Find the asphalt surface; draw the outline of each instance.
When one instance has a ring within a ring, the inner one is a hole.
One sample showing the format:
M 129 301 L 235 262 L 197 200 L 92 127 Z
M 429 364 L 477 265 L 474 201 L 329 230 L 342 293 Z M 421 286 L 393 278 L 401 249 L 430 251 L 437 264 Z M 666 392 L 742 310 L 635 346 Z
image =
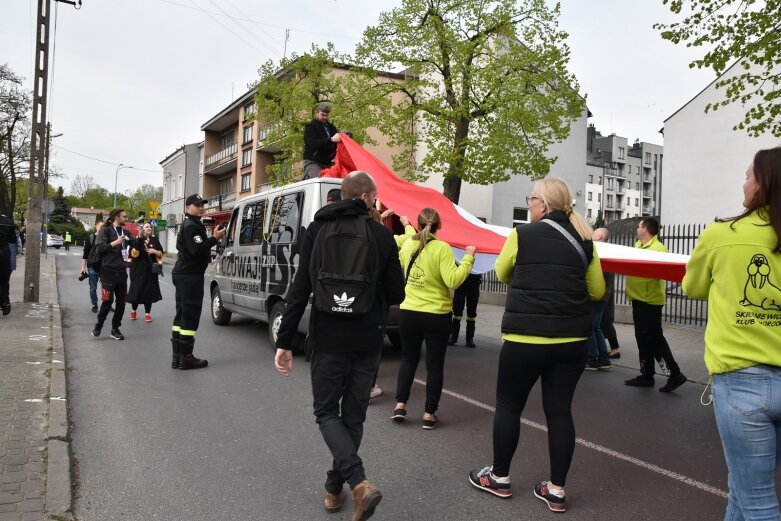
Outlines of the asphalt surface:
M 107 324 L 100 339 L 89 335 L 96 317 L 90 310 L 87 283 L 77 281 L 80 258 L 72 255 L 58 258 L 58 282 L 69 371 L 68 384 L 75 486 L 74 514 L 78 520 L 287 520 L 350 519 L 352 506 L 349 500 L 340 514 L 327 514 L 322 507 L 323 481 L 331 460 L 312 416 L 308 364 L 297 355 L 292 376 L 286 379 L 276 372 L 266 326 L 235 316 L 229 326 L 216 326 L 210 321 L 207 296 L 196 341 L 195 355 L 210 360 L 208 369 L 181 372 L 170 368 L 170 330 L 174 305 L 169 269 L 161 287 L 165 299 L 152 307 L 153 324 L 123 319 L 124 342 L 110 339 Z M 554 515 L 531 493 L 535 482 L 549 479 L 545 424 L 538 385 L 527 402 L 518 450 L 511 470 L 514 498 L 502 500 L 473 488 L 467 481 L 468 470 L 492 464 L 492 424 L 499 339 L 477 334 L 478 348 L 450 347 L 445 368 L 445 390 L 438 415 L 442 424 L 434 431 L 421 430 L 418 418 L 423 414 L 425 366 L 420 365 L 409 408 L 410 420 L 400 426 L 389 421 L 400 353 L 386 348 L 377 382 L 387 392 L 370 404 L 361 454 L 370 478 L 385 494 L 373 519 L 406 520 L 540 519 Z M 616 367 L 611 371 L 585 372 L 578 387 L 574 407 L 578 441 L 567 485 L 568 520 L 722 519 L 725 507 L 726 469 L 711 408 L 700 405 L 701 384 L 687 384 L 668 396 L 653 389 L 626 388 L 622 380 L 637 374 L 636 368 Z M 492 327 L 480 322 L 478 332 Z

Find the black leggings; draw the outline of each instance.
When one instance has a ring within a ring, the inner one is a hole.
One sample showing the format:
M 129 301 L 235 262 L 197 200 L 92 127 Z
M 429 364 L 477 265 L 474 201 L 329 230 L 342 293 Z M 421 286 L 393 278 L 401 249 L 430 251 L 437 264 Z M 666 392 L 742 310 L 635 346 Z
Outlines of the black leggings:
M 587 359 L 586 340 L 562 344 L 533 344 L 504 342 L 500 355 L 497 385 L 497 398 L 493 432 L 494 455 L 493 472 L 500 477 L 508 476 L 510 467 L 520 437 L 520 418 L 530 392 L 539 377 L 541 382 L 544 413 L 547 421 L 550 465 L 550 481 L 555 485 L 564 486 L 574 451 L 575 439 L 575 430 L 571 412 L 571 405 L 577 383 L 584 370 Z
M 152 304 L 150 303 L 144 303 L 143 305 L 146 314 L 150 314 L 152 306 Z M 138 303 L 134 303 L 133 305 L 132 303 L 132 311 L 136 311 L 139 305 Z
M 422 342 L 426 341 L 426 366 L 427 372 L 425 413 L 434 414 L 437 410 L 443 386 L 443 373 L 444 363 L 451 323 L 451 314 L 437 314 L 404 310 L 400 311 L 399 332 L 402 343 L 402 358 L 397 381 L 396 401 L 402 403 L 407 403 L 417 367 L 420 361 Z

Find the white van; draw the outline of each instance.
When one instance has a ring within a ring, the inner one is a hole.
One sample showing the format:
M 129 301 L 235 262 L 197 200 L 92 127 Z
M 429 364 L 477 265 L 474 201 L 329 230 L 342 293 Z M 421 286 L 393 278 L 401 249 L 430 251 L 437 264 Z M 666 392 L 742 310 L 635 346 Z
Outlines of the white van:
M 293 282 L 298 266 L 300 247 L 306 227 L 313 221 L 315 213 L 326 204 L 327 195 L 330 190 L 341 187 L 341 179 L 329 178 L 316 178 L 266 190 L 242 200 L 234 208 L 221 249 L 214 263 L 210 285 L 212 321 L 218 325 L 228 325 L 233 313 L 251 317 L 269 324 L 269 341 L 275 346 L 284 305 L 284 300 Z M 399 345 L 397 327 L 398 307 L 394 305 L 389 317 L 389 338 L 394 345 Z M 299 325 L 299 334 L 294 349 L 301 349 L 308 330 L 309 312 L 308 307 Z

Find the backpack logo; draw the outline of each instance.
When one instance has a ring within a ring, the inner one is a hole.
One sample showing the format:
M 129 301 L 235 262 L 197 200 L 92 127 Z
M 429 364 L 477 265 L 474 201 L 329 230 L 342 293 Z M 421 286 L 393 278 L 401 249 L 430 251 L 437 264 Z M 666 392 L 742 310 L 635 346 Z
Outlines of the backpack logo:
M 335 312 L 352 313 L 353 311 L 351 307 L 355 299 L 355 297 L 348 298 L 347 293 L 343 292 L 341 296 L 337 295 L 333 295 L 333 300 L 339 305 L 331 308 L 331 310 Z

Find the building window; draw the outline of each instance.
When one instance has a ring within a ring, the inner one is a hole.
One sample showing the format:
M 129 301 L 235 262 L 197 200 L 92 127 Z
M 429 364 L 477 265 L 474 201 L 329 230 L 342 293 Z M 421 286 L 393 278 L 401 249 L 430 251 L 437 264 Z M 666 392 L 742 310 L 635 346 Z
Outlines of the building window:
M 234 177 L 230 177 L 220 181 L 220 194 L 223 195 L 235 193 L 235 186 Z
M 181 174 L 178 176 L 177 191 L 177 197 L 182 197 L 184 189 L 183 188 L 183 177 Z
M 593 183 L 593 175 L 589 175 L 588 177 L 588 181 L 589 183 Z
M 252 150 L 251 148 L 242 151 L 242 167 L 246 167 L 251 165 L 252 163 Z
M 650 152 L 646 152 L 645 155 L 645 163 L 650 165 L 651 163 L 651 154 Z
M 255 115 L 255 107 L 254 103 L 251 103 L 244 106 L 244 118 L 245 120 L 250 118 Z
M 613 196 L 610 194 L 608 194 L 607 197 L 607 206 L 608 208 L 612 208 L 613 206 Z
M 607 181 L 607 189 L 612 190 L 614 189 L 614 182 L 613 178 L 608 178 Z
M 625 148 L 623 147 L 618 147 L 618 159 L 625 159 Z
M 592 192 L 588 192 L 587 195 L 587 199 L 588 201 L 592 201 Z
M 223 133 L 220 138 L 220 148 L 222 149 L 226 148 L 234 143 L 234 133 L 232 129 Z
M 601 199 L 601 195 L 603 194 L 599 193 L 597 195 L 597 200 L 600 204 L 602 200 Z
M 245 174 L 241 176 L 241 192 L 245 192 L 251 190 L 251 174 Z
M 598 184 L 601 185 L 602 185 L 602 176 L 598 176 Z
M 243 137 L 242 144 L 246 144 L 251 142 L 252 141 L 253 133 L 253 126 L 247 126 L 243 128 Z
M 517 208 L 517 207 L 513 209 L 513 225 L 515 225 L 529 222 L 528 208 Z
M 591 218 L 592 216 L 592 209 L 588 208 L 590 209 L 587 209 L 587 218 Z
M 639 182 L 636 182 L 635 185 L 635 189 L 637 190 L 641 189 L 639 187 Z
M 639 199 L 637 198 L 635 198 L 635 206 L 638 207 L 639 205 Z
M 640 166 L 638 166 L 637 165 L 636 170 L 637 175 L 640 175 Z

